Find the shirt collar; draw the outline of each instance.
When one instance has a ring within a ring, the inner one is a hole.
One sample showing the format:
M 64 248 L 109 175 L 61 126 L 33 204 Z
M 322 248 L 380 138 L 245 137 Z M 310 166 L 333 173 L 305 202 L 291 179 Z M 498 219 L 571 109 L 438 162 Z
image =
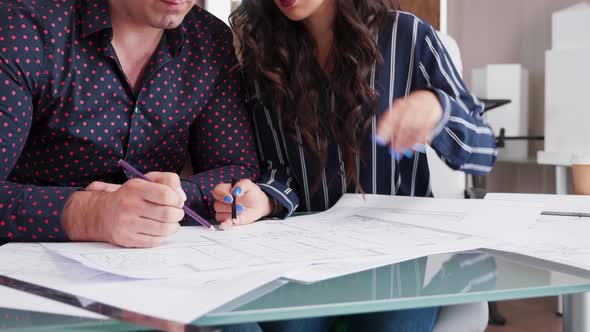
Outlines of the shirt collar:
M 112 27 L 108 4 L 107 0 L 83 0 L 80 9 L 80 13 L 81 37 L 84 39 L 98 32 L 108 28 L 112 28 Z
M 186 32 L 184 26 L 184 21 L 176 29 L 166 30 L 166 34 L 168 45 L 169 50 L 171 55 L 174 56 L 178 55 L 181 51 L 184 45 L 185 41 L 185 36 Z
M 100 31 L 107 29 L 112 29 L 111 19 L 110 16 L 108 2 L 107 0 L 83 0 L 82 2 L 80 14 L 81 36 L 84 39 Z M 165 31 L 168 43 L 168 48 L 171 55 L 175 56 L 180 53 L 184 45 L 186 30 L 184 20 L 179 27 Z

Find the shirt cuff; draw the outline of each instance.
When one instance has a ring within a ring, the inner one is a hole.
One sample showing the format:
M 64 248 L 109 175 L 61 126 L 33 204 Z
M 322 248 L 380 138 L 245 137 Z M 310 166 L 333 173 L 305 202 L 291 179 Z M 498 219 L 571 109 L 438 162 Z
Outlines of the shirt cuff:
M 285 185 L 278 182 L 273 182 L 272 185 L 265 183 L 257 183 L 261 190 L 273 198 L 281 205 L 285 208 L 285 212 L 282 215 L 272 216 L 278 218 L 285 219 L 291 216 L 298 206 L 298 198 L 294 191 Z
M 16 231 L 15 240 L 32 241 L 64 242 L 70 240 L 65 231 L 61 223 L 64 208 L 70 197 L 73 193 L 84 188 L 68 187 L 29 187 L 24 192 L 24 199 L 15 217 L 19 220 Z
M 451 116 L 451 101 L 449 96 L 444 92 L 438 89 L 427 89 L 436 95 L 439 101 L 442 108 L 443 113 L 440 121 L 435 127 L 433 131 L 432 138 L 433 140 L 440 135 L 444 128 L 448 123 Z
M 203 195 L 203 189 L 197 184 L 187 180 L 181 180 L 181 184 L 182 188 L 187 196 L 187 200 L 184 204 L 193 210 L 202 217 L 208 220 L 210 220 L 214 213 L 211 209 L 212 205 L 212 198 L 205 195 Z M 200 226 L 202 225 L 187 215 L 185 217 L 181 222 L 181 226 Z

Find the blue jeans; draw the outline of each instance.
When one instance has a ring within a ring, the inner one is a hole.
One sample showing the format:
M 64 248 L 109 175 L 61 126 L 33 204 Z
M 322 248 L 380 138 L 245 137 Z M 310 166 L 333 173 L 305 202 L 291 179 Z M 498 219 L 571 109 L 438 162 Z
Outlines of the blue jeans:
M 339 320 L 342 324 L 342 328 L 337 328 L 338 332 L 342 331 L 346 332 L 367 331 L 377 332 L 381 331 L 394 332 L 431 332 L 437 320 L 439 310 L 438 306 L 433 308 L 415 309 L 373 313 L 346 316 Z M 263 332 L 320 332 L 329 331 L 336 318 L 332 317 L 324 317 L 322 318 L 315 318 L 259 323 L 260 327 Z
M 356 315 L 346 317 L 349 326 L 348 331 L 377 331 L 400 332 L 431 332 L 434 328 L 438 317 L 439 307 L 434 308 L 412 309 Z
M 263 332 L 312 332 L 329 331 L 330 327 L 335 319 L 336 318 L 330 317 L 318 317 L 320 318 L 297 319 L 293 320 L 289 320 L 270 322 L 259 323 L 260 326 Z
M 260 323 L 252 323 L 229 325 L 218 327 L 222 332 L 257 332 L 278 331 L 284 332 L 295 331 L 308 331 L 312 332 L 319 331 L 328 331 L 334 319 L 330 317 L 323 317 L 321 318 L 299 319 Z
M 226 325 L 217 327 L 220 331 L 225 332 L 263 332 L 257 323 L 243 323 L 245 324 Z

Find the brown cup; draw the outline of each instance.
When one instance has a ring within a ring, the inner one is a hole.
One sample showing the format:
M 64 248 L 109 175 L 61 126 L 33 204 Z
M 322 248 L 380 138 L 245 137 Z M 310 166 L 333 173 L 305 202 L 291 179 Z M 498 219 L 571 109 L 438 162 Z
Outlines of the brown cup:
M 580 156 L 582 155 L 575 155 L 572 160 L 572 167 L 574 190 L 575 194 L 580 195 L 590 195 L 590 155 Z

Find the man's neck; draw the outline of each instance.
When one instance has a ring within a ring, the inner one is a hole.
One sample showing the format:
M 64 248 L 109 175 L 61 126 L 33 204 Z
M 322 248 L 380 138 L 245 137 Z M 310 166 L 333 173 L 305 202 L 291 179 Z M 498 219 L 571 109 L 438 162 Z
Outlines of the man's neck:
M 134 90 L 138 90 L 142 74 L 149 60 L 157 48 L 163 36 L 164 30 L 155 28 L 145 25 L 140 25 L 135 23 L 116 13 L 111 13 L 111 17 L 113 32 L 112 44 L 127 77 Z
M 143 24 L 137 24 L 116 13 L 112 13 L 113 41 L 119 45 L 134 50 L 146 50 L 151 49 L 152 53 L 156 48 L 159 43 L 164 32 L 164 29 L 159 29 Z

